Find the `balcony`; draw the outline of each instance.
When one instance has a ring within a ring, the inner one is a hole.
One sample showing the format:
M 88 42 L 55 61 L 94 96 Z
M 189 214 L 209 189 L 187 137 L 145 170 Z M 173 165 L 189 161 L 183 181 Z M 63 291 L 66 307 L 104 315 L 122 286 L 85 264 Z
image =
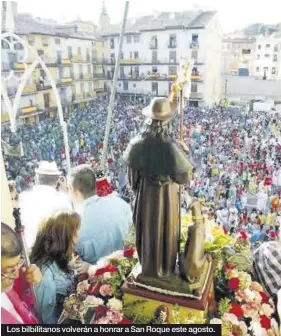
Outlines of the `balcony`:
M 74 103 L 78 103 L 85 102 L 93 100 L 96 96 L 96 93 L 94 92 L 89 92 L 85 93 L 85 92 L 83 93 L 79 93 L 74 96 L 73 94 L 73 101 Z
M 157 40 L 151 40 L 149 46 L 150 49 L 158 49 L 158 44 Z
M 130 64 L 128 65 L 136 64 L 140 64 L 140 59 L 121 59 L 120 62 L 120 64 Z
M 1 121 L 2 123 L 10 121 L 9 120 L 9 114 L 7 112 L 3 112 L 2 110 L 1 115 Z
M 190 44 L 190 49 L 194 50 L 198 50 L 199 48 L 199 46 L 198 41 L 192 41 Z
M 175 73 L 171 73 L 167 76 L 171 79 L 174 80 L 177 78 L 177 74 Z
M 38 91 L 49 89 L 51 88 L 51 84 L 49 80 L 47 79 L 43 79 L 43 81 L 41 81 L 37 82 L 36 86 Z
M 49 58 L 43 57 L 44 55 L 41 56 L 41 57 L 47 66 L 48 67 L 56 67 L 58 66 L 58 62 L 56 58 Z
M 67 67 L 71 66 L 71 62 L 70 59 L 64 58 L 66 59 L 58 59 L 58 64 L 62 66 L 67 66 Z
M 202 100 L 204 98 L 203 93 L 197 92 L 191 92 L 190 95 L 189 100 Z
M 23 107 L 21 110 L 21 111 L 23 114 L 27 114 L 32 112 L 36 112 L 37 111 L 37 107 L 35 106 L 29 106 L 27 107 Z
M 191 80 L 194 81 L 202 81 L 202 76 L 198 73 L 194 73 L 192 74 L 191 75 Z
M 92 63 L 99 64 L 103 64 L 105 60 L 105 58 L 99 57 L 101 58 L 96 57 L 92 57 Z
M 72 60 L 72 62 L 79 63 L 87 63 L 91 61 L 89 59 L 89 61 L 84 59 L 82 55 L 73 55 Z
M 84 75 L 84 79 L 87 80 L 92 80 L 91 74 L 89 73 L 85 73 Z
M 50 101 L 48 105 L 47 103 L 48 106 L 45 105 L 47 104 L 42 103 L 37 105 L 37 110 L 40 111 L 49 112 L 53 111 L 57 111 L 57 106 L 55 102 L 54 101 Z
M 57 85 L 60 86 L 72 85 L 73 80 L 72 77 L 63 77 L 65 78 L 60 78 Z
M 177 48 L 177 41 L 175 40 L 170 40 L 168 44 L 168 48 Z
M 26 64 L 17 62 L 13 64 L 13 70 L 17 70 L 24 71 L 25 69 L 25 65 Z
M 32 94 L 36 92 L 37 91 L 36 88 L 36 84 L 33 84 L 25 86 L 23 90 L 23 94 Z
M 102 73 L 94 73 L 93 76 L 93 78 L 97 78 L 104 79 L 106 78 L 106 75 Z
M 104 88 L 96 88 L 95 91 L 98 95 L 99 94 L 104 93 Z

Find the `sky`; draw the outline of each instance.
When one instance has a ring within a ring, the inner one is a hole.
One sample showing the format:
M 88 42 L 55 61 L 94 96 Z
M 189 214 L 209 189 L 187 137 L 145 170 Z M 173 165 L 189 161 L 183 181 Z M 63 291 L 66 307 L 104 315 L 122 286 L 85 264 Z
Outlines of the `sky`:
M 268 0 L 264 1 L 252 0 L 199 0 L 195 1 L 181 0 L 131 0 L 129 8 L 129 18 L 149 14 L 155 11 L 178 11 L 194 9 L 211 10 L 217 10 L 219 14 L 221 22 L 224 32 L 230 32 L 258 22 L 269 24 L 274 24 L 281 21 L 280 10 L 281 3 L 280 0 Z M 97 25 L 102 4 L 102 0 L 26 0 L 18 0 L 18 13 L 30 13 L 37 17 L 50 18 L 60 22 L 64 22 L 74 20 L 78 18 L 87 21 L 92 21 Z M 107 0 L 105 3 L 112 23 L 116 23 L 122 20 L 124 6 L 125 0 Z

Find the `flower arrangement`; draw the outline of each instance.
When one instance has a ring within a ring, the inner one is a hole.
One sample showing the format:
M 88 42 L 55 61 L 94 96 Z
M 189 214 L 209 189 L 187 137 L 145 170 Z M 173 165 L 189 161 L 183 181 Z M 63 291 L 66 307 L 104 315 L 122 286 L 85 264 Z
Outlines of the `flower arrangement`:
M 263 288 L 259 283 L 252 281 L 251 276 L 247 273 L 243 271 L 240 271 L 231 264 L 226 264 L 223 268 L 221 278 L 221 282 L 224 289 L 224 293 L 228 293 L 228 297 L 220 300 L 218 304 L 218 309 L 215 315 L 217 316 L 210 321 L 211 324 L 222 324 L 222 336 L 235 336 L 254 335 L 269 336 L 278 335 L 278 329 L 277 322 L 271 317 L 275 311 L 274 302 L 268 297 Z
M 122 251 L 118 251 L 108 257 L 103 259 L 97 265 L 89 267 L 87 279 L 84 276 L 84 280 L 79 282 L 76 289 L 76 293 L 65 300 L 64 308 L 65 310 L 63 315 L 69 319 L 75 320 L 79 320 L 84 324 L 84 316 L 89 308 L 94 308 L 94 313 L 90 323 L 95 324 L 129 324 L 131 322 L 123 318 L 123 308 L 121 287 L 124 281 L 138 261 L 135 248 L 129 248 Z

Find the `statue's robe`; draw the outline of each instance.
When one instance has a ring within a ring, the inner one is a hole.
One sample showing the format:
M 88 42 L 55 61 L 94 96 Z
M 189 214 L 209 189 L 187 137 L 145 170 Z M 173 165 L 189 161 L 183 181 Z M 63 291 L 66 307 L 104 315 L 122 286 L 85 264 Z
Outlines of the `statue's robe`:
M 179 199 L 179 184 L 185 184 L 190 180 L 190 176 L 193 168 L 186 154 L 172 137 L 154 137 L 147 134 L 145 137 L 138 136 L 131 141 L 126 150 L 124 155 L 124 159 L 128 166 L 128 174 L 129 182 L 136 195 L 136 199 L 133 218 L 136 229 L 136 245 L 138 254 L 142 268 L 142 275 L 156 277 L 168 276 L 174 273 L 176 263 L 178 247 Z

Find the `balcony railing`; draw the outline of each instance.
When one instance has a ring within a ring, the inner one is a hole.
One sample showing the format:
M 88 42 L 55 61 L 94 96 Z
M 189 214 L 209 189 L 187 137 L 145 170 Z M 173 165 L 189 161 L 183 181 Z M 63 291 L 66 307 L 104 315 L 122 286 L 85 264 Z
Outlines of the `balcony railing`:
M 176 40 L 172 40 L 168 42 L 168 48 L 177 48 L 177 41 Z
M 60 78 L 58 82 L 58 85 L 71 85 L 73 81 L 73 78 L 71 77 L 63 77 L 65 78 Z
M 85 60 L 84 60 L 82 55 L 73 55 L 72 61 L 75 62 L 85 62 Z
M 140 64 L 140 59 L 121 59 L 120 62 L 120 64 Z
M 102 73 L 94 73 L 93 76 L 93 78 L 106 78 L 106 75 Z
M 199 44 L 198 41 L 192 41 L 190 44 L 190 49 L 197 50 L 199 48 Z
M 6 112 L 1 111 L 1 122 L 5 122 L 9 121 L 9 114 Z
M 149 49 L 158 49 L 158 42 L 154 40 L 150 41 L 149 47 L 151 48 Z
M 24 93 L 26 94 L 31 93 L 35 93 L 36 91 L 36 84 L 30 84 L 32 85 L 28 85 L 24 87 L 23 92 Z
M 195 81 L 199 81 L 202 80 L 202 76 L 198 73 L 194 73 L 196 74 L 191 74 L 191 79 Z
M 16 70 L 25 70 L 25 65 L 22 63 L 17 62 L 13 64 L 13 69 Z
M 57 110 L 57 106 L 55 102 L 54 101 L 50 101 L 48 105 L 47 103 L 48 106 L 47 107 L 45 103 L 38 104 L 37 106 L 37 110 L 44 111 L 44 110 L 48 111 L 52 111 Z
M 168 77 L 172 79 L 176 79 L 177 75 L 176 73 L 169 73 Z
M 92 78 L 90 73 L 85 73 L 84 75 L 84 79 L 87 80 L 91 80 Z
M 195 101 L 195 99 L 199 100 L 203 99 L 204 95 L 203 97 L 203 93 L 197 92 L 191 92 L 190 95 L 190 99 L 194 99 Z
M 38 91 L 39 89 L 39 91 L 42 90 L 51 88 L 51 84 L 49 80 L 47 79 L 43 79 L 43 81 L 38 81 L 36 85 Z
M 71 66 L 71 63 L 70 59 L 65 59 L 67 58 L 63 59 L 58 59 L 57 61 L 58 65 L 67 66 Z
M 36 112 L 37 111 L 37 107 L 35 106 L 30 106 L 26 107 L 23 107 L 21 110 L 22 113 L 25 114 L 33 112 Z

